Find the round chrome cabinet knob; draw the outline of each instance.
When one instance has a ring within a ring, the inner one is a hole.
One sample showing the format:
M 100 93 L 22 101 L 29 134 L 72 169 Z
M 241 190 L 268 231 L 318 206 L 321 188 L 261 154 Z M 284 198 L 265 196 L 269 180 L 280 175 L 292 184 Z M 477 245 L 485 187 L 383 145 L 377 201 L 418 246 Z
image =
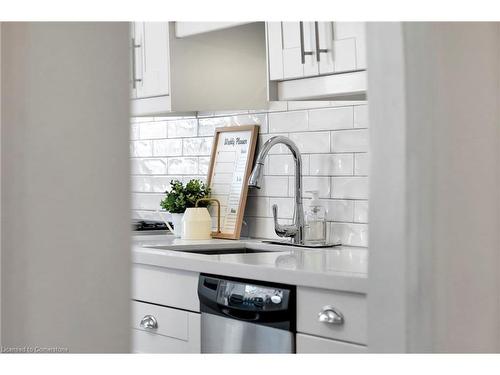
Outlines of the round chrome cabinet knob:
M 282 299 L 281 297 L 277 295 L 273 295 L 272 297 L 271 295 L 271 302 L 275 304 L 279 304 L 281 303 Z
M 147 329 L 157 329 L 158 327 L 158 323 L 155 317 L 151 315 L 147 315 L 143 317 L 140 323 L 140 327 Z
M 340 325 L 344 324 L 344 315 L 332 306 L 324 306 L 322 310 L 318 315 L 318 321 L 324 323 L 331 324 Z

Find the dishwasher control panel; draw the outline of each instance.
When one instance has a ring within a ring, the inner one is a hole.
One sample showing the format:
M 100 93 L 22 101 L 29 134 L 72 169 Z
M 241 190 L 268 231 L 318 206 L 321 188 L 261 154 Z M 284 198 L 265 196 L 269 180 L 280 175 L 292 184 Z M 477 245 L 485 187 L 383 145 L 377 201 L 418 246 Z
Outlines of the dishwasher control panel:
M 217 293 L 217 302 L 219 305 L 226 306 L 248 310 L 275 311 L 284 310 L 288 309 L 289 295 L 290 291 L 286 289 L 268 287 L 227 280 L 220 280 Z

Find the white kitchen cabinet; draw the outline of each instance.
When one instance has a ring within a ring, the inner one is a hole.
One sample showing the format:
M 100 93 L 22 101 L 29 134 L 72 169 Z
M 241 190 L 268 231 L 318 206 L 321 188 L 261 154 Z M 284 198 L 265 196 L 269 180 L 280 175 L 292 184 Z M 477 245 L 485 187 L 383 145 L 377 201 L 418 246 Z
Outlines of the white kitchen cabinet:
M 354 293 L 348 293 L 317 288 L 297 287 L 297 332 L 338 340 L 361 344 L 367 344 L 367 316 L 366 295 Z M 334 310 L 337 314 L 343 318 L 339 321 L 322 321 L 319 317 L 320 313 L 334 314 L 328 310 Z
M 270 80 L 283 80 L 317 76 L 321 74 L 329 74 L 366 69 L 364 22 L 270 22 L 267 29 L 268 37 L 268 50 Z
M 132 301 L 132 320 L 131 324 L 132 330 L 132 351 L 135 353 L 201 353 L 201 335 L 200 314 L 172 308 L 146 303 L 136 301 Z
M 280 100 L 296 100 L 315 99 L 319 100 L 331 97 L 360 95 L 359 82 L 365 82 L 364 73 L 358 74 L 352 72 L 363 72 L 366 68 L 365 24 L 361 22 L 268 22 L 267 27 L 268 65 L 271 99 Z M 310 97 L 303 93 L 299 85 L 301 80 L 308 80 L 312 78 L 331 75 L 350 74 L 353 78 L 353 88 L 346 87 L 343 79 L 341 88 L 335 89 L 337 77 L 326 79 L 317 80 L 308 85 L 320 89 L 320 93 Z M 366 91 L 366 86 L 362 86 L 361 95 Z M 332 89 L 332 80 L 334 84 Z
M 200 312 L 200 307 L 197 292 L 199 274 L 194 272 L 152 266 L 140 264 L 134 264 L 132 268 L 132 299 L 196 312 Z
M 152 97 L 169 95 L 169 44 L 168 23 L 154 22 L 134 22 L 132 25 L 132 40 L 133 52 L 132 56 L 133 60 L 132 79 L 132 88 L 135 89 L 134 98 L 140 99 Z
M 297 354 L 312 353 L 322 354 L 327 353 L 367 353 L 367 347 L 365 346 L 334 340 L 299 333 L 296 336 L 296 350 Z
M 184 37 L 176 37 L 175 22 L 133 22 L 131 26 L 131 71 L 130 75 L 131 87 L 131 108 L 132 116 L 162 116 L 191 114 L 196 111 L 209 111 L 251 109 L 262 109 L 268 105 L 268 92 L 265 27 L 263 22 L 237 24 L 231 23 L 188 23 L 179 24 Z

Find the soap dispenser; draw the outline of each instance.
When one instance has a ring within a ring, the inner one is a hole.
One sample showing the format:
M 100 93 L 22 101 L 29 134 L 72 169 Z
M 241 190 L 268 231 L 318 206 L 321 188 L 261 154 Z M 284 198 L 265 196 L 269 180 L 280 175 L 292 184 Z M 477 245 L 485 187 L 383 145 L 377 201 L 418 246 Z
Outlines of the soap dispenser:
M 316 190 L 306 192 L 311 194 L 312 198 L 310 202 L 309 208 L 305 212 L 305 239 L 307 243 L 319 245 L 326 243 L 326 217 L 325 210 L 319 198 L 319 192 Z

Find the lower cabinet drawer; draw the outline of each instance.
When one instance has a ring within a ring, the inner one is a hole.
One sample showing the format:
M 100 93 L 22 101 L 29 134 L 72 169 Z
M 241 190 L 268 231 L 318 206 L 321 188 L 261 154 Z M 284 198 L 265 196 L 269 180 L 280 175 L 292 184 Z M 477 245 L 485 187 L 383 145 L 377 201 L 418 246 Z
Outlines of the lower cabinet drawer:
M 199 311 L 199 301 L 197 293 L 199 273 L 165 268 L 139 264 L 134 264 L 132 268 L 132 299 L 174 307 L 192 311 Z
M 312 336 L 304 334 L 296 334 L 296 352 L 299 353 L 367 353 L 367 348 L 365 346 L 354 344 L 328 339 Z
M 348 293 L 321 289 L 302 287 L 297 287 L 297 332 L 328 338 L 362 344 L 367 344 L 367 312 L 366 295 L 353 293 Z M 320 321 L 319 314 L 328 308 L 332 308 L 343 316 L 343 321 L 338 323 L 332 322 Z
M 200 353 L 201 349 L 201 337 L 200 314 L 141 302 L 132 301 L 132 348 L 134 353 Z

